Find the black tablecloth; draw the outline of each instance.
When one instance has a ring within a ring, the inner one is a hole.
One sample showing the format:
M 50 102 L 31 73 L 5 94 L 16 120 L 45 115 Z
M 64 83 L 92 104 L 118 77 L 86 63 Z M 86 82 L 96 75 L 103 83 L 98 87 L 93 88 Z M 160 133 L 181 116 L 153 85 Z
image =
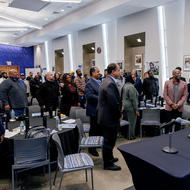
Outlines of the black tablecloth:
M 122 145 L 118 147 L 122 154 L 131 172 L 133 178 L 133 182 L 136 190 L 190 190 L 190 139 L 186 136 L 190 133 L 190 129 L 184 129 L 175 133 L 173 137 L 173 146 L 178 149 L 179 152 L 176 154 L 168 154 L 163 152 L 162 149 L 163 147 L 168 145 L 168 135 L 164 135 L 139 142 L 128 144 Z
M 6 137 L 1 145 L 0 160 L 0 176 L 3 176 L 3 173 L 10 173 L 11 171 L 11 164 L 12 166 L 14 160 L 13 145 L 14 139 L 24 139 L 26 135 L 22 135 L 18 134 L 17 135 L 8 139 Z M 58 131 L 58 134 L 61 140 L 63 150 L 65 155 L 76 153 L 78 152 L 79 138 L 78 130 L 76 126 L 75 128 L 71 129 L 63 129 L 60 131 Z M 55 144 L 54 142 L 50 137 L 50 160 L 53 161 L 57 160 L 57 149 Z M 29 123 L 33 125 L 31 126 L 38 125 L 42 125 L 42 118 L 32 118 Z M 48 117 L 47 124 L 48 128 L 53 129 L 55 129 L 55 119 L 49 119 Z M 20 122 L 21 121 L 14 121 L 16 122 L 9 123 L 9 130 L 19 126 Z

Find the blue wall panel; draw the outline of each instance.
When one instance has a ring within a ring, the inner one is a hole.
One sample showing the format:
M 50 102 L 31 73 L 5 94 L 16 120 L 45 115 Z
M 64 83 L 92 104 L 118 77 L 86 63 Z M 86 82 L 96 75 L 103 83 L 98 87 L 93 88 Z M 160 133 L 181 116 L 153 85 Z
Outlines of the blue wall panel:
M 12 65 L 19 66 L 20 68 L 20 73 L 25 73 L 25 68 L 34 68 L 34 51 L 33 47 L 22 47 L 12 46 L 4 45 L 0 45 L 0 65 L 7 65 L 7 61 L 11 61 L 12 63 Z

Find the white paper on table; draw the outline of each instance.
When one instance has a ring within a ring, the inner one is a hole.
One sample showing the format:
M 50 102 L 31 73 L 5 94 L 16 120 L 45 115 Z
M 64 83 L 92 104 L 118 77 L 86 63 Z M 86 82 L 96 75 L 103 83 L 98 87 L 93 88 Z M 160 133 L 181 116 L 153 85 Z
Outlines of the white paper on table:
M 75 119 L 70 119 L 63 121 L 63 123 L 71 124 L 76 122 Z
M 37 117 L 41 116 L 41 115 L 40 111 L 39 113 L 32 113 L 32 117 Z
M 69 124 L 65 123 L 67 124 L 60 124 L 62 128 L 75 128 L 76 126 L 76 124 Z
M 5 138 L 10 138 L 18 134 L 20 132 L 12 132 L 8 130 L 6 130 L 5 133 Z

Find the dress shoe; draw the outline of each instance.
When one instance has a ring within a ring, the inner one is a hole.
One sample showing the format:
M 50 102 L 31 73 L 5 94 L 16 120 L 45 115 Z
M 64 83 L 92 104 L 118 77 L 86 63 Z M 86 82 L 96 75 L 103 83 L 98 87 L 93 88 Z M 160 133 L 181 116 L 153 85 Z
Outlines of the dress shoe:
M 114 164 L 112 166 L 104 167 L 104 170 L 108 170 L 117 171 L 121 170 L 121 167 Z
M 96 157 L 100 156 L 99 155 L 99 154 L 96 150 L 94 151 L 88 151 L 90 154 Z
M 115 158 L 113 158 L 110 162 L 114 163 L 118 161 L 119 160 L 116 156 Z

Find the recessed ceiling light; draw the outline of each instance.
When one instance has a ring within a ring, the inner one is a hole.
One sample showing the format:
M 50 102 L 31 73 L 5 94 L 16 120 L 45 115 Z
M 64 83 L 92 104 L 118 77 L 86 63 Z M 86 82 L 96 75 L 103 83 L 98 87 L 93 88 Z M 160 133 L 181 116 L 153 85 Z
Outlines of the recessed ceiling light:
M 93 47 L 90 48 L 93 50 L 95 50 L 95 48 Z
M 138 37 L 137 42 L 141 43 L 139 42 L 141 42 L 143 41 L 139 38 Z
M 46 18 L 44 18 L 45 21 L 46 19 L 46 21 L 50 19 Z
M 63 12 L 66 10 L 62 9 L 59 11 Z
M 40 0 L 42 1 L 54 3 L 54 2 L 57 3 L 81 3 L 82 0 Z

